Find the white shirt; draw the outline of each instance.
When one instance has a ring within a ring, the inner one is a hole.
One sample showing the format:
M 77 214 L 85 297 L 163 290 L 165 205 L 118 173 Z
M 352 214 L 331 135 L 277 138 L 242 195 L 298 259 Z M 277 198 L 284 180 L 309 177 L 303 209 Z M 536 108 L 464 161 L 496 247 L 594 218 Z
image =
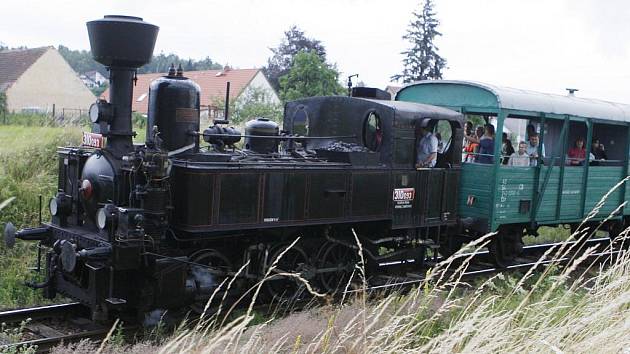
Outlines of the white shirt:
M 517 151 L 510 156 L 508 163 L 509 166 L 530 166 L 530 158 L 526 151 L 523 155 L 520 155 Z
M 531 145 L 530 141 L 527 141 L 527 149 L 526 151 L 528 155 L 537 155 L 538 153 L 538 145 L 534 146 Z M 542 146 L 541 152 L 541 156 L 538 157 L 540 158 L 544 158 L 545 156 L 545 152 L 544 143 Z M 533 166 L 537 166 L 538 160 L 539 159 L 531 159 L 531 161 L 530 165 Z
M 432 133 L 428 132 L 426 135 L 419 139 L 416 147 L 417 151 L 417 155 L 416 162 L 418 164 L 423 163 L 432 153 L 437 153 L 438 147 L 438 141 L 436 137 Z M 433 159 L 430 163 L 429 167 L 434 167 L 437 159 Z

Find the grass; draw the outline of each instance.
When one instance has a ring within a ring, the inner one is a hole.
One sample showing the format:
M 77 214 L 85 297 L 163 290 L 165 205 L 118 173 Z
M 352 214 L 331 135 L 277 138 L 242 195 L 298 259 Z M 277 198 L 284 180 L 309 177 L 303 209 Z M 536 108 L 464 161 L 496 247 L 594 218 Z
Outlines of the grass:
M 11 222 L 18 227 L 37 226 L 39 217 L 39 195 L 42 195 L 43 202 L 44 220 L 48 219 L 46 204 L 56 190 L 58 161 L 56 151 L 58 146 L 76 143 L 80 137 L 80 128 L 5 125 L 0 127 L 0 201 L 12 200 L 0 211 L 0 227 L 3 231 L 6 222 Z M 26 280 L 35 280 L 38 276 L 28 269 L 36 264 L 36 243 L 18 242 L 13 249 L 7 249 L 2 241 L 0 245 L 0 308 L 13 308 L 46 302 L 41 296 L 41 291 L 32 290 L 24 286 Z

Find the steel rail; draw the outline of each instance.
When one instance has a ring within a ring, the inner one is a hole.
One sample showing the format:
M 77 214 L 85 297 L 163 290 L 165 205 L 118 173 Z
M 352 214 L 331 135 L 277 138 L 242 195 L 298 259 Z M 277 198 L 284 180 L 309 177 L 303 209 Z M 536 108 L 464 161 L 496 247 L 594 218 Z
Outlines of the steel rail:
M 71 303 L 50 305 L 19 309 L 9 310 L 0 312 L 0 323 L 7 323 L 5 324 L 20 322 L 27 319 L 41 319 L 62 316 L 67 316 L 71 314 L 84 309 L 83 305 L 77 302 L 73 302 Z
M 22 348 L 36 347 L 36 353 L 47 353 L 54 347 L 60 344 L 65 344 L 77 342 L 86 339 L 97 339 L 99 340 L 105 338 L 110 330 L 107 326 L 99 329 L 73 333 L 66 335 L 53 337 L 33 339 L 4 345 L 0 345 L 0 352 L 14 350 L 18 351 Z
M 490 267 L 466 271 L 461 274 L 464 277 L 476 275 L 488 274 L 519 269 L 524 268 L 541 266 L 569 261 L 575 257 L 568 256 L 566 257 L 532 261 L 510 265 L 504 268 Z M 358 293 L 366 291 L 374 291 L 420 284 L 426 280 L 426 277 L 419 277 L 403 281 L 367 287 L 362 289 L 350 289 L 343 292 L 346 294 Z M 523 250 L 543 252 L 556 246 L 562 247 L 564 245 L 565 248 L 579 241 L 570 241 L 568 242 L 550 243 L 546 244 L 532 245 L 525 246 Z M 458 261 L 468 257 L 476 257 L 488 255 L 488 250 L 474 253 L 463 253 L 453 260 L 456 265 Z M 590 239 L 583 242 L 586 244 L 602 245 L 611 242 L 611 238 L 604 238 Z M 604 256 L 610 256 L 621 252 L 617 250 L 611 250 L 607 251 L 594 253 L 587 257 L 590 258 Z

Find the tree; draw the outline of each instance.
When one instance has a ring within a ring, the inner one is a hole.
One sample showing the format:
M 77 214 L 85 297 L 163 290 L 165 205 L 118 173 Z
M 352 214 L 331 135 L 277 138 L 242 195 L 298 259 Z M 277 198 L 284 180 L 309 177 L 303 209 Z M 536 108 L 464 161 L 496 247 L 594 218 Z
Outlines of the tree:
M 0 92 L 0 114 L 3 114 L 7 112 L 7 98 L 5 92 Z
M 109 86 L 107 82 L 106 82 L 102 84 L 101 85 L 90 88 L 90 89 L 92 92 L 96 97 L 100 97 L 101 95 Z
M 301 51 L 294 57 L 294 61 L 292 66 L 288 73 L 280 78 L 280 95 L 283 100 L 293 100 L 305 97 L 329 95 L 337 95 L 344 94 L 345 90 L 338 82 L 339 72 L 334 68 L 323 62 L 317 52 L 313 51 L 309 52 Z
M 257 117 L 262 117 L 267 118 L 281 124 L 283 109 L 281 103 L 274 103 L 268 91 L 259 87 L 249 87 L 235 100 L 231 100 L 229 110 L 230 122 L 239 125 L 247 121 Z M 225 99 L 216 97 L 212 102 L 212 106 L 222 108 L 225 106 Z
M 72 50 L 62 45 L 58 45 L 58 50 L 59 54 L 65 59 L 75 72 L 82 74 L 89 71 L 98 71 L 101 75 L 108 76 L 106 68 L 101 64 L 95 61 L 92 56 L 91 52 L 86 50 Z
M 269 48 L 274 55 L 268 59 L 267 66 L 263 67 L 263 71 L 273 88 L 278 92 L 280 88 L 280 77 L 286 75 L 292 67 L 294 58 L 299 52 L 304 51 L 309 52 L 313 51 L 318 55 L 322 62 L 326 63 L 326 50 L 319 40 L 311 38 L 307 38 L 304 32 L 300 30 L 297 26 L 292 26 L 289 30 L 284 32 L 285 37 L 277 48 Z
M 181 58 L 173 53 L 168 54 L 161 53 L 153 56 L 151 62 L 138 69 L 138 74 L 149 73 L 167 73 L 171 64 L 177 65 L 181 63 L 185 71 L 202 70 L 222 69 L 223 66 L 213 61 L 208 56 L 204 59 L 196 60 L 190 58 L 186 59 Z M 97 71 L 106 77 L 108 76 L 106 68 L 94 60 L 90 51 L 84 50 L 72 50 L 62 45 L 58 45 L 58 50 L 61 55 L 67 61 L 74 71 L 81 74 L 90 71 Z
M 247 121 L 256 117 L 262 117 L 267 118 L 281 124 L 283 109 L 281 103 L 274 103 L 271 98 L 268 91 L 258 87 L 249 87 L 246 91 L 242 93 L 236 103 L 234 113 L 232 117 L 234 121 L 238 123 Z
M 403 60 L 403 71 L 399 74 L 394 75 L 390 78 L 395 81 L 401 80 L 405 83 L 409 83 L 414 81 L 430 79 L 442 79 L 442 72 L 446 65 L 446 60 L 438 54 L 438 48 L 433 41 L 438 37 L 442 35 L 437 29 L 439 21 L 435 18 L 436 14 L 433 9 L 433 4 L 432 0 L 425 0 L 421 13 L 413 12 L 414 19 L 410 23 L 407 32 L 402 38 L 411 42 L 411 47 L 407 50 L 400 53 L 406 56 Z

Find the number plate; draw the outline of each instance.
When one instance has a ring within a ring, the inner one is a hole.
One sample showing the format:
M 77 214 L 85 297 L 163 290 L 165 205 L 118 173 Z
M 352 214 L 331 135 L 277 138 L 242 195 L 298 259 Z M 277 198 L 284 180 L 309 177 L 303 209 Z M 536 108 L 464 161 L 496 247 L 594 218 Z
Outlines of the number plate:
M 97 148 L 103 148 L 104 146 L 104 137 L 100 134 L 95 133 L 83 132 L 82 143 L 83 146 L 87 146 Z
M 393 193 L 394 209 L 404 209 L 412 207 L 412 203 L 415 197 L 415 188 L 398 188 L 394 189 Z

